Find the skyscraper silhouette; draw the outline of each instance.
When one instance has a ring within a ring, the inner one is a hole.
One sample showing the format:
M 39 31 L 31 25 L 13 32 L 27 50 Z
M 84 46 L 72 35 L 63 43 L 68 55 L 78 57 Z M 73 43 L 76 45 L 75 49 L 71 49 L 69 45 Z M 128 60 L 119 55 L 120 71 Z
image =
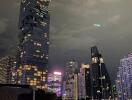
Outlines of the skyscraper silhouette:
M 93 99 L 108 99 L 110 97 L 111 93 L 111 83 L 110 78 L 107 71 L 106 67 L 101 54 L 99 52 L 96 46 L 95 46 L 91 48 L 91 85 L 92 89 L 91 90 L 91 94 Z

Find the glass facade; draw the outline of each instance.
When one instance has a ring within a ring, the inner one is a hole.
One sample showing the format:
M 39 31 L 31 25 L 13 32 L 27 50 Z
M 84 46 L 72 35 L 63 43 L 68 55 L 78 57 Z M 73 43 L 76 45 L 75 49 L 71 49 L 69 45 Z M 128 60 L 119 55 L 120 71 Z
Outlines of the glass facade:
M 117 78 L 116 83 L 117 90 L 118 96 L 118 100 L 128 100 L 132 99 L 132 53 L 130 54 L 129 54 L 122 59 L 120 61 L 120 66 L 118 68 Z
M 90 73 L 91 71 L 90 75 L 91 73 L 91 88 L 92 86 L 91 90 L 91 93 L 92 99 L 109 99 L 111 95 L 111 83 L 110 78 L 105 65 L 103 59 L 101 55 L 98 51 L 97 47 L 95 46 L 91 48 L 91 66 L 90 71 L 91 69 Z
M 48 60 L 49 42 L 49 29 L 50 17 L 49 13 L 48 8 L 50 1 L 48 0 L 22 0 L 21 3 L 20 11 L 19 24 L 20 33 L 19 36 L 20 43 L 18 48 L 18 52 L 17 59 L 18 59 L 17 64 L 18 69 L 17 70 L 17 83 L 20 84 L 29 84 L 38 87 L 43 87 L 46 83 L 46 76 L 47 78 L 46 72 L 47 74 Z

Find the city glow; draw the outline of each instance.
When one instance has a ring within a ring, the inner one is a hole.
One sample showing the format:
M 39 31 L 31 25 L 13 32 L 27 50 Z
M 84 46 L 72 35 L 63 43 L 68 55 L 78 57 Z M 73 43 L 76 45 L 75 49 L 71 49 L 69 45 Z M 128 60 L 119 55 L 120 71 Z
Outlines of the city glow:
M 55 75 L 62 75 L 62 73 L 60 72 L 54 72 Z

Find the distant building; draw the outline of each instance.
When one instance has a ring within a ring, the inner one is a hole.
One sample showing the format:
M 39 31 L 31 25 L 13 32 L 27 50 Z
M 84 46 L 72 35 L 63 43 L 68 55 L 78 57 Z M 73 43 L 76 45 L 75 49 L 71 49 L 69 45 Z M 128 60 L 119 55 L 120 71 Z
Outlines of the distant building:
M 117 76 L 116 85 L 117 89 L 118 97 L 119 100 L 125 100 L 132 99 L 132 54 L 128 54 L 128 55 L 124 57 L 124 58 L 120 60 L 120 66 L 118 68 Z
M 66 98 L 67 99 L 71 99 L 69 100 L 75 99 L 76 100 L 78 97 L 78 85 L 77 87 L 78 81 L 77 83 L 78 79 L 77 75 L 78 71 L 78 62 L 73 59 L 70 59 L 72 60 L 68 60 L 70 61 L 66 63 L 65 70 L 65 75 L 63 81 L 63 85 L 66 85 L 64 86 L 63 87 L 63 94 Z
M 62 73 L 57 71 L 52 72 L 54 73 L 48 73 L 48 87 L 55 93 L 57 93 L 55 94 L 59 97 L 62 96 Z
M 112 99 L 117 100 L 118 100 L 117 96 L 118 98 L 117 92 L 116 85 L 112 85 L 112 90 L 111 88 L 112 94 Z
M 78 73 L 78 95 L 80 100 L 83 99 L 88 99 L 86 100 L 90 99 L 91 93 L 91 87 L 90 80 L 91 82 L 90 77 L 90 65 L 86 64 L 82 64 L 80 69 L 80 73 Z
M 91 95 L 92 99 L 109 99 L 111 95 L 111 83 L 110 78 L 108 73 L 103 59 L 101 54 L 99 52 L 96 46 L 95 46 L 91 48 L 91 66 L 90 71 L 91 69 L 90 73 L 91 71 L 90 75 L 91 73 Z
M 80 73 L 78 73 L 78 95 L 80 100 L 83 99 L 89 100 L 91 97 L 91 85 L 90 81 L 91 83 L 90 74 L 90 65 L 86 64 L 82 64 L 80 69 Z
M 48 61 L 49 43 L 49 31 L 50 17 L 48 8 L 50 1 L 51 0 L 21 0 L 20 14 L 19 21 L 19 27 L 20 31 L 19 38 L 20 42 L 18 50 L 17 60 L 17 84 L 27 84 L 33 86 L 37 88 L 46 88 L 47 86 L 47 75 Z
M 11 84 L 13 80 L 13 74 L 12 76 L 13 69 L 15 66 L 15 62 L 14 64 L 15 60 L 15 57 L 11 56 L 8 56 L 0 58 L 0 83 L 5 84 Z

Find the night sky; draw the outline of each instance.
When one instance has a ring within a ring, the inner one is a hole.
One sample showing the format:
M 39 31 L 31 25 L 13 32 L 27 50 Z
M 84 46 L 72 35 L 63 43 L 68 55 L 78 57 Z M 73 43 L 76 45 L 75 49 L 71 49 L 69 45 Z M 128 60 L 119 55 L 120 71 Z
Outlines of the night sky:
M 122 58 L 128 53 L 132 52 L 132 14 L 131 12 L 132 8 L 131 3 L 132 5 L 132 0 L 52 0 L 50 7 L 51 11 L 50 38 L 50 65 L 51 67 L 55 66 L 59 66 L 63 67 L 65 62 L 70 58 L 74 58 L 81 63 L 81 62 L 88 63 L 90 62 L 90 47 L 96 45 L 97 45 L 106 63 L 107 67 L 108 70 L 112 80 L 114 81 L 114 80 L 116 76 L 117 67 L 119 66 L 120 58 Z M 18 42 L 18 37 L 17 37 L 19 32 L 18 28 L 19 8 L 20 4 L 20 0 L 1 0 L 0 3 L 0 56 L 3 56 L 16 53 L 16 49 Z

